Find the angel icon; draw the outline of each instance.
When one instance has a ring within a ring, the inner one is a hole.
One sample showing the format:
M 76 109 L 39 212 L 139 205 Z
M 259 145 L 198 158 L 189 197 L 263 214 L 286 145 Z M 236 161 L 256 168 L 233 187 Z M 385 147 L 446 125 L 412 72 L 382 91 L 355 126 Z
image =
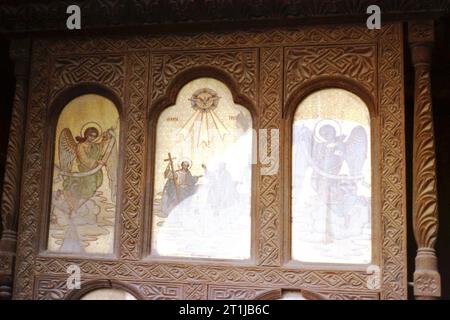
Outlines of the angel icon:
M 79 136 L 73 137 L 72 131 L 68 128 L 64 128 L 60 134 L 58 148 L 59 164 L 55 164 L 55 181 L 63 188 L 55 191 L 58 196 L 53 199 L 53 207 L 64 213 L 64 217 L 60 219 L 66 221 L 67 227 L 60 250 L 67 251 L 77 251 L 81 247 L 79 235 L 77 231 L 77 225 L 91 225 L 96 220 L 92 218 L 100 207 L 104 207 L 104 203 L 98 204 L 99 189 L 105 184 L 104 173 L 106 173 L 109 183 L 110 195 L 103 197 L 102 203 L 109 199 L 111 204 L 114 205 L 116 198 L 117 166 L 118 156 L 115 129 L 111 128 L 103 132 L 101 126 L 95 122 L 88 122 L 82 128 Z
M 343 219 L 343 230 L 352 230 L 352 226 L 362 231 L 362 225 L 357 227 L 352 221 L 361 220 L 357 215 L 368 216 L 370 211 L 367 198 L 361 194 L 362 190 L 370 186 L 365 179 L 371 180 L 364 169 L 369 156 L 368 134 L 365 128 L 358 124 L 346 124 L 346 131 L 350 134 L 344 134 L 344 121 L 338 121 L 330 119 L 324 119 L 310 123 L 307 127 L 306 123 L 296 127 L 295 138 L 298 144 L 294 152 L 296 167 L 296 186 L 303 191 L 308 188 L 312 191 L 313 196 L 304 203 L 314 217 L 320 216 L 321 210 L 325 210 L 326 236 L 326 243 L 330 242 L 333 235 L 337 237 L 346 232 L 336 231 L 338 227 L 330 225 L 332 220 Z

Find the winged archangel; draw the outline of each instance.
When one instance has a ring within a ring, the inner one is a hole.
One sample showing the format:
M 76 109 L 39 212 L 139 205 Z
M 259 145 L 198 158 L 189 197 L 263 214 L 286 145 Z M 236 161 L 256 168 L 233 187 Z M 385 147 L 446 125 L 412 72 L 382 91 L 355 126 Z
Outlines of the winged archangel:
M 60 248 L 61 251 L 82 251 L 85 242 L 77 226 L 83 225 L 96 226 L 98 214 L 102 206 L 111 208 L 115 204 L 116 198 L 117 169 L 118 155 L 116 144 L 116 128 L 111 128 L 103 132 L 101 126 L 94 122 L 89 122 L 84 125 L 79 135 L 74 138 L 70 128 L 65 128 L 61 131 L 59 141 L 59 165 L 55 164 L 55 182 L 61 182 L 62 187 L 53 193 L 53 209 L 63 213 L 67 226 Z M 105 172 L 109 183 L 109 188 L 101 188 L 109 191 L 109 196 L 98 190 L 106 183 Z M 98 234 L 91 230 L 87 240 L 93 240 Z
M 296 138 L 298 145 L 294 154 L 296 165 L 296 184 L 300 191 L 308 184 L 315 195 L 315 200 L 308 200 L 308 204 L 317 203 L 315 207 L 310 207 L 312 213 L 318 212 L 317 207 L 326 208 L 326 243 L 336 236 L 336 232 L 330 223 L 332 216 L 341 217 L 344 222 L 341 235 L 355 228 L 354 222 L 356 216 L 362 214 L 367 217 L 370 213 L 368 198 L 363 196 L 359 191 L 363 188 L 370 189 L 370 179 L 364 169 L 368 156 L 368 136 L 365 128 L 360 125 L 353 126 L 349 135 L 343 135 L 341 123 L 333 120 L 319 120 L 313 127 L 304 125 L 298 126 L 295 131 Z M 363 230 L 360 225 L 359 231 Z

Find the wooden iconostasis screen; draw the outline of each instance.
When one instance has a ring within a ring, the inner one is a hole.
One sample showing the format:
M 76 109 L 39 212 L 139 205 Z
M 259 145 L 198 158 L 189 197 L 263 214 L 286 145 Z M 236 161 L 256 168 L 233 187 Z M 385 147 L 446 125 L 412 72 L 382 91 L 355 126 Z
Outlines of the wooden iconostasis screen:
M 357 25 L 307 27 L 241 32 L 184 34 L 147 37 L 133 36 L 114 38 L 35 39 L 33 45 L 16 273 L 13 297 L 44 299 L 115 298 L 132 299 L 253 299 L 281 296 L 283 292 L 304 298 L 308 296 L 335 299 L 406 299 L 406 264 L 402 26 L 393 23 L 376 32 Z M 71 268 L 80 268 L 81 289 L 69 289 L 66 284 Z

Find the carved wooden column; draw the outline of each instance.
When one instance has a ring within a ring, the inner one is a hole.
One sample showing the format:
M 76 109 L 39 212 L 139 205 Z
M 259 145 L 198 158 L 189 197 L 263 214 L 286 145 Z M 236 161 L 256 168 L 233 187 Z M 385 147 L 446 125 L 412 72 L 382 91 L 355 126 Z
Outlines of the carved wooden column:
M 12 293 L 12 284 L 16 246 L 18 214 L 19 210 L 23 150 L 25 131 L 25 122 L 27 98 L 29 66 L 30 40 L 15 40 L 11 44 L 10 56 L 15 63 L 15 71 L 16 83 L 11 122 L 9 134 L 9 140 L 5 170 L 3 193 L 1 201 L 1 212 L 2 232 L 0 242 L 0 299 L 11 299 Z
M 411 47 L 412 59 L 415 71 L 414 125 L 413 158 L 413 229 L 418 248 L 415 262 L 414 281 L 414 294 L 417 299 L 439 299 L 441 292 L 440 275 L 438 271 L 438 261 L 435 249 L 438 230 L 438 218 L 436 172 L 436 162 L 432 104 L 430 73 L 431 60 L 434 37 L 433 20 L 423 22 L 410 22 L 409 27 L 409 42 Z

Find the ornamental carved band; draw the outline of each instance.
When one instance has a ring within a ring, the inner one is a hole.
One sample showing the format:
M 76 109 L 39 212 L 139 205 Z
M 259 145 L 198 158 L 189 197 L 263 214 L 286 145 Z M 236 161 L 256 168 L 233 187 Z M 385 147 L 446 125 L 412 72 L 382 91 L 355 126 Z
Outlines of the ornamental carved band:
M 415 70 L 414 126 L 413 157 L 413 227 L 418 249 L 416 260 L 416 268 L 414 274 L 414 295 L 418 298 L 432 298 L 440 297 L 440 277 L 437 266 L 437 260 L 435 249 L 438 231 L 438 218 L 436 172 L 436 160 L 431 90 L 430 72 L 432 45 L 434 38 L 433 21 L 413 22 L 409 24 L 409 40 L 412 52 L 412 58 Z

